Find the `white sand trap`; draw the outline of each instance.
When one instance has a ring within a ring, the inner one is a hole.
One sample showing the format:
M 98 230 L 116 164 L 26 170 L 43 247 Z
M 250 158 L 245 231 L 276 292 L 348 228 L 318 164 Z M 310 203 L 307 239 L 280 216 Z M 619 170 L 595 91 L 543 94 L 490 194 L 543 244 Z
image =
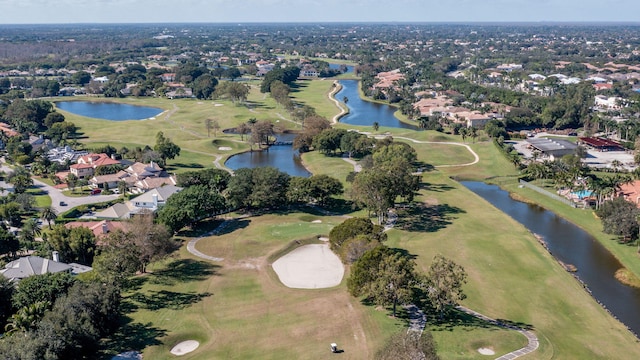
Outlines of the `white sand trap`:
M 326 242 L 330 241 L 329 240 L 329 238 L 328 237 L 320 236 L 322 237 L 318 237 L 318 240 Z
M 224 104 L 221 104 L 217 103 L 213 105 L 216 107 L 224 106 Z
M 191 352 L 195 350 L 199 347 L 199 342 L 194 340 L 188 340 L 179 343 L 172 348 L 170 352 L 175 355 L 179 356 L 184 355 Z
M 329 248 L 328 244 L 309 244 L 296 249 L 275 261 L 272 266 L 282 283 L 289 288 L 308 289 L 327 288 L 339 285 L 342 280 L 344 273 L 344 267 L 340 260 Z
M 310 223 L 322 223 L 322 220 L 314 220 Z
M 485 355 L 495 355 L 495 351 L 489 348 L 482 347 L 477 350 L 480 354 Z
M 225 151 L 232 150 L 232 148 L 230 147 L 219 147 L 218 150 Z

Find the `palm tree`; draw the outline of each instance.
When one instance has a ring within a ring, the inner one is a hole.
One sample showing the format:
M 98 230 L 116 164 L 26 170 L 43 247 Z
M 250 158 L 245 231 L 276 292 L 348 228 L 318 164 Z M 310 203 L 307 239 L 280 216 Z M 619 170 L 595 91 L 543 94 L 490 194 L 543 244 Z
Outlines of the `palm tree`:
M 373 123 L 373 128 L 376 133 L 379 129 L 379 124 L 377 121 Z
M 21 232 L 21 236 L 24 240 L 29 241 L 34 241 L 37 236 L 41 235 L 41 231 L 36 219 L 34 218 L 30 218 L 24 222 L 22 228 Z
M 50 231 L 52 229 L 51 225 L 51 221 L 55 220 L 57 217 L 57 215 L 54 209 L 50 206 L 42 209 L 41 214 L 40 213 L 41 218 L 47 221 L 49 229 Z
M 18 310 L 18 312 L 12 315 L 5 327 L 6 333 L 8 334 L 12 334 L 19 331 L 24 332 L 34 328 L 38 323 L 50 306 L 50 303 L 46 301 L 40 301 Z

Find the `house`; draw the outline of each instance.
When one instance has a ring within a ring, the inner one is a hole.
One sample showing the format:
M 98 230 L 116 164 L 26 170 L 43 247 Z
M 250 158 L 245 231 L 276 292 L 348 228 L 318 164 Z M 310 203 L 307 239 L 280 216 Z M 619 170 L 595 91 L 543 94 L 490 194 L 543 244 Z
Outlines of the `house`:
M 193 93 L 192 88 L 182 87 L 177 88 L 177 89 L 170 91 L 165 94 L 168 99 L 186 98 L 190 98 L 194 97 Z
M 100 221 L 77 221 L 66 223 L 65 227 L 69 229 L 83 227 L 90 229 L 93 233 L 97 239 L 103 238 L 108 234 L 116 230 L 124 230 L 124 223 L 115 221 L 107 220 Z
M 54 147 L 52 142 L 48 139 L 45 139 L 42 134 L 38 136 L 30 135 L 29 139 L 25 141 L 27 142 L 31 145 L 34 152 L 38 151 L 42 149 L 46 150 L 50 149 Z
M 81 156 L 78 158 L 77 163 L 70 166 L 70 173 L 75 175 L 79 179 L 89 178 L 89 177 L 93 176 L 96 168 L 102 166 L 118 165 L 120 162 L 114 159 L 103 153 L 99 154 L 92 153 L 87 155 Z
M 302 77 L 318 77 L 320 73 L 314 67 L 309 64 L 306 64 L 301 68 L 299 76 Z
M 177 181 L 176 177 L 170 175 L 165 171 L 156 163 L 152 161 L 148 164 L 136 162 L 125 169 L 115 174 L 95 176 L 89 180 L 89 184 L 93 187 L 103 188 L 106 182 L 108 188 L 116 188 L 121 180 L 126 182 L 128 188 L 135 187 L 142 191 L 145 191 L 167 185 L 176 185 Z
M 35 275 L 40 275 L 48 273 L 52 273 L 67 272 L 75 275 L 86 272 L 91 271 L 93 268 L 83 265 L 74 263 L 68 264 L 59 262 L 58 253 L 54 251 L 52 260 L 36 256 L 31 256 L 23 257 L 8 263 L 3 270 L 0 270 L 1 274 L 11 281 L 17 281 Z
M 124 203 L 119 203 L 95 214 L 95 218 L 106 219 L 127 219 L 137 214 L 146 213 L 155 213 L 164 205 L 170 196 L 182 190 L 182 188 L 172 185 L 167 185 L 149 191 Z
M 625 183 L 620 186 L 620 189 L 616 196 L 624 197 L 625 200 L 632 202 L 637 206 L 640 207 L 640 180 L 636 180 L 630 183 Z

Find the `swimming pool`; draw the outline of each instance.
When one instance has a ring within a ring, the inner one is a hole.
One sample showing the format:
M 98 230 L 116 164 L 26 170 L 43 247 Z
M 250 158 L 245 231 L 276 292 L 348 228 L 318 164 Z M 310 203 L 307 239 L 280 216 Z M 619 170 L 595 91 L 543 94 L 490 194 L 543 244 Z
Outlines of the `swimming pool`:
M 584 199 L 585 198 L 590 197 L 593 195 L 593 191 L 591 190 L 582 190 L 580 191 L 572 192 L 572 194 L 576 196 L 580 199 Z

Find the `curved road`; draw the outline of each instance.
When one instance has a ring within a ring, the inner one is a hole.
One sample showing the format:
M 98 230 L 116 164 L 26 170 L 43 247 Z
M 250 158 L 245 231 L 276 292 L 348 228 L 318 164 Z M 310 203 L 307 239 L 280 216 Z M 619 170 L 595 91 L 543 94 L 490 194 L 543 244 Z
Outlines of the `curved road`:
M 98 195 L 82 197 L 69 197 L 65 195 L 59 190 L 49 185 L 34 178 L 32 178 L 35 187 L 40 188 L 48 194 L 52 201 L 51 207 L 56 211 L 56 214 L 66 211 L 76 206 L 98 203 L 117 199 L 120 195 L 115 194 L 113 195 Z M 13 173 L 13 169 L 5 165 L 1 165 L 0 170 L 8 174 Z M 60 205 L 61 202 L 67 205 Z
M 116 194 L 110 195 L 97 195 L 82 197 L 70 197 L 65 195 L 59 190 L 47 184 L 36 179 L 33 179 L 34 185 L 47 193 L 50 197 L 52 201 L 52 208 L 59 214 L 72 208 L 81 205 L 86 205 L 108 201 L 116 199 L 121 195 Z M 66 204 L 61 206 L 60 203 Z

